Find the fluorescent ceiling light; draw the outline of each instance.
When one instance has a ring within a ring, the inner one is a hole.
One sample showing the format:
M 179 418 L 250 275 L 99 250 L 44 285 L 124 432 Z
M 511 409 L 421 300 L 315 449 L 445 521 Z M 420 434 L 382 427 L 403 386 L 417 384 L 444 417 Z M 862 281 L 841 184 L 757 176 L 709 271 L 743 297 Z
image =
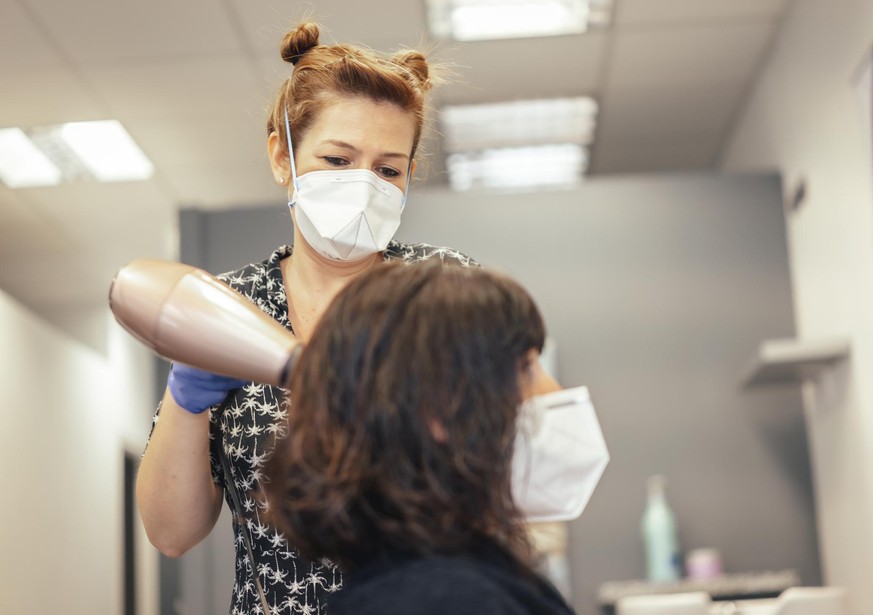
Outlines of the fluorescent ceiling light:
M 501 103 L 454 106 L 446 106 L 441 111 L 442 132 L 444 137 L 444 148 L 452 152 L 476 149 L 517 146 L 534 144 L 573 143 L 589 145 L 593 142 L 598 106 L 595 100 L 589 97 L 513 101 Z
M 27 136 L 21 129 L 17 128 L 0 129 L 0 179 L 8 188 L 19 188 L 56 185 L 62 180 L 62 172 Z
M 582 33 L 587 31 L 591 25 L 605 25 L 609 20 L 612 0 L 428 0 L 429 18 L 431 31 L 437 36 L 454 38 L 459 41 L 467 41 Z
M 588 148 L 594 140 L 598 107 L 596 101 L 588 97 L 517 101 L 501 103 L 444 107 L 441 111 L 443 150 L 447 152 L 447 166 L 450 185 L 458 191 L 478 187 L 511 189 L 569 185 L 577 183 L 588 168 Z
M 447 157 L 450 184 L 453 189 L 462 191 L 475 188 L 531 189 L 535 188 L 569 186 L 578 183 L 587 169 L 588 161 L 587 149 L 577 144 L 555 144 L 513 148 L 490 149 L 477 152 L 454 153 Z
M 0 130 L 4 140 L 0 144 L 0 178 L 7 186 L 15 188 L 42 185 L 55 185 L 63 181 L 95 180 L 103 182 L 147 180 L 153 174 L 153 166 L 119 122 L 115 120 L 100 121 L 78 122 L 53 126 L 40 127 L 24 130 L 17 128 Z
M 115 120 L 68 123 L 60 128 L 58 135 L 79 158 L 97 180 L 103 182 L 146 180 L 152 175 L 153 166 L 119 122 Z

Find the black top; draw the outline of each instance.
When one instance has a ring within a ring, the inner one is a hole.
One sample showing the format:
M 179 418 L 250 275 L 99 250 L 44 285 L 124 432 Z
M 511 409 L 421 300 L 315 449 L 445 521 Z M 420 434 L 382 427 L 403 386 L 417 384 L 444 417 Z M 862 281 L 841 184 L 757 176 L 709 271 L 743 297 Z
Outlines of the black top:
M 475 554 L 419 556 L 397 553 L 383 554 L 355 571 L 344 573 L 343 591 L 330 595 L 327 601 L 329 615 L 572 615 L 572 610 L 553 586 L 543 579 L 525 571 L 518 563 L 494 544 L 479 549 Z

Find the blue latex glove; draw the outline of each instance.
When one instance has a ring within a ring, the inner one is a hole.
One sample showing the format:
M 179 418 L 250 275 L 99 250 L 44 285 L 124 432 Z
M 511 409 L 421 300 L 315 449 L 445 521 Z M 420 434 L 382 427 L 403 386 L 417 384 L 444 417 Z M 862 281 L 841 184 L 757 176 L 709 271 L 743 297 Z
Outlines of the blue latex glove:
M 168 386 L 173 398 L 179 406 L 191 413 L 198 414 L 224 400 L 229 391 L 244 386 L 248 381 L 219 375 L 208 372 L 180 363 L 173 363 L 168 380 Z

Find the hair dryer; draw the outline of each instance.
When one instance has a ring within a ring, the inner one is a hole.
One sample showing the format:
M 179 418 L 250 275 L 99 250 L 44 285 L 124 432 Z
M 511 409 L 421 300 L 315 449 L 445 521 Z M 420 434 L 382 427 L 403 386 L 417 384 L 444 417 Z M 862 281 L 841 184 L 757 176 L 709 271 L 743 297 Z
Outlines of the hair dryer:
M 119 270 L 112 282 L 109 293 L 110 308 L 120 325 L 155 352 L 165 358 L 222 375 L 287 387 L 302 345 L 290 332 L 244 297 L 210 274 L 200 269 L 179 263 L 148 259 L 138 259 Z

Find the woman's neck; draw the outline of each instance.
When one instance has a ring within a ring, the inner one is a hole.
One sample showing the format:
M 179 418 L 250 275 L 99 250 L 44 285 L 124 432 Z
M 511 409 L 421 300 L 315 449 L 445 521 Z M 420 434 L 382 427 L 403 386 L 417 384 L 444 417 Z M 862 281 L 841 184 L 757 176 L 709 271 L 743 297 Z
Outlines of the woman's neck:
M 315 325 L 333 298 L 342 288 L 356 277 L 382 262 L 382 253 L 376 253 L 364 259 L 352 262 L 335 261 L 324 257 L 313 250 L 299 234 L 295 227 L 295 240 L 292 255 L 283 261 L 281 266 L 292 328 L 302 341 L 306 341 Z
M 334 294 L 354 278 L 363 273 L 382 261 L 382 253 L 376 253 L 367 258 L 351 262 L 331 260 L 321 255 L 310 247 L 295 228 L 294 233 L 294 249 L 292 255 L 284 264 L 283 271 L 286 277 L 286 283 L 292 286 L 299 293 L 304 293 L 309 295 Z

